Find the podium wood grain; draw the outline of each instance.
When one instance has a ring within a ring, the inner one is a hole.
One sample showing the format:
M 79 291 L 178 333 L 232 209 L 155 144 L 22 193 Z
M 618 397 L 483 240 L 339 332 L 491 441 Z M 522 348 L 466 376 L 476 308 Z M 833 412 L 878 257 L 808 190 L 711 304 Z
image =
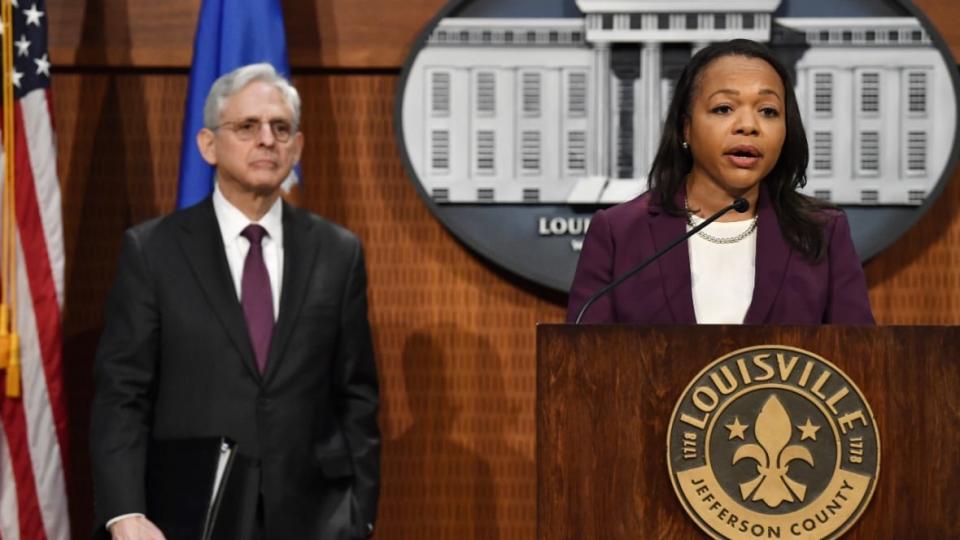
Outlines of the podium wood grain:
M 542 325 L 538 327 L 537 428 L 539 539 L 625 538 L 693 539 L 704 536 L 684 511 L 671 486 L 666 459 L 666 435 L 673 408 L 688 384 L 712 360 L 741 348 L 768 343 L 808 349 L 834 363 L 861 389 L 874 413 L 881 437 L 881 461 L 878 485 L 871 503 L 845 539 L 939 539 L 960 537 L 960 369 L 960 328 L 950 327 L 655 327 Z

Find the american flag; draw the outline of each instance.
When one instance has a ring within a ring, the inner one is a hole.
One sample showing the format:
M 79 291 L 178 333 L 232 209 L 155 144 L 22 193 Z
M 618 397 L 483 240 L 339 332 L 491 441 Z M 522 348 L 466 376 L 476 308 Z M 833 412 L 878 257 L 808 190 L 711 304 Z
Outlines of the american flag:
M 50 63 L 47 47 L 48 18 L 43 0 L 0 0 L 12 3 L 12 29 L 4 22 L 4 39 L 12 40 L 13 66 L 3 63 L 4 77 L 12 77 L 14 106 L 2 114 L 13 116 L 14 151 L 3 147 L 1 160 L 12 159 L 15 167 L 14 180 L 16 231 L 16 301 L 14 319 L 20 342 L 21 396 L 6 395 L 7 384 L 0 384 L 0 516 L 0 540 L 67 539 L 70 534 L 64 465 L 67 452 L 67 420 L 62 378 L 62 336 L 61 313 L 64 295 L 64 249 L 62 229 L 60 188 L 56 168 L 56 152 L 50 90 Z M 0 374 L 3 383 L 10 373 L 10 369 Z M 5 166 L 0 178 L 7 185 Z

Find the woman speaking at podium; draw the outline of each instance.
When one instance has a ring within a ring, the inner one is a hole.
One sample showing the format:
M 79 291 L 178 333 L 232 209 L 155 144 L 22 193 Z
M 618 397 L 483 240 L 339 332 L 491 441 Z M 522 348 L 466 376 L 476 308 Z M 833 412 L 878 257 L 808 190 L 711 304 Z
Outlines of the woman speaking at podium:
M 809 154 L 808 145 L 788 71 L 767 47 L 745 39 L 709 45 L 694 56 L 680 75 L 665 123 L 662 139 L 649 175 L 649 191 L 630 201 L 595 213 L 584 242 L 569 297 L 567 320 L 573 323 L 590 297 L 659 252 L 667 251 L 634 274 L 596 299 L 581 316 L 585 323 L 681 324 L 874 324 L 864 276 L 844 213 L 797 192 L 804 184 Z M 672 242 L 727 207 L 728 211 L 683 243 L 667 249 Z M 736 198 L 744 198 L 750 206 L 742 213 L 728 209 Z

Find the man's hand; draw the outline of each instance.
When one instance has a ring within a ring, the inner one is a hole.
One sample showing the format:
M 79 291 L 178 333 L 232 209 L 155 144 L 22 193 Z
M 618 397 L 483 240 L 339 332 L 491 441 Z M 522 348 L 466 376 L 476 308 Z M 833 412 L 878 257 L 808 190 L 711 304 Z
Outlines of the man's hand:
M 133 516 L 119 520 L 112 524 L 109 530 L 112 536 L 112 540 L 166 540 L 162 532 L 150 521 L 146 517 L 138 516 Z

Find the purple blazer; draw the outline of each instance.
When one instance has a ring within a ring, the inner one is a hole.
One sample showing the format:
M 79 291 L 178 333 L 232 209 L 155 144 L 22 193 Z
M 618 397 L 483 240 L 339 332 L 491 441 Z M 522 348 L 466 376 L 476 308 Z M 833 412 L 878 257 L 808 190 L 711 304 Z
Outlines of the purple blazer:
M 828 245 L 826 254 L 819 263 L 813 263 L 794 251 L 783 237 L 766 189 L 761 185 L 758 201 L 757 253 L 754 294 L 743 324 L 803 325 L 808 324 L 874 324 L 864 273 L 854 248 L 847 219 L 841 211 L 827 210 L 824 232 Z M 569 295 L 567 322 L 573 322 L 583 304 L 589 296 L 685 232 L 685 217 L 670 215 L 654 202 L 649 192 L 630 201 L 595 213 L 587 233 Z M 595 302 L 582 318 L 585 323 L 695 324 L 688 246 L 684 242 Z

